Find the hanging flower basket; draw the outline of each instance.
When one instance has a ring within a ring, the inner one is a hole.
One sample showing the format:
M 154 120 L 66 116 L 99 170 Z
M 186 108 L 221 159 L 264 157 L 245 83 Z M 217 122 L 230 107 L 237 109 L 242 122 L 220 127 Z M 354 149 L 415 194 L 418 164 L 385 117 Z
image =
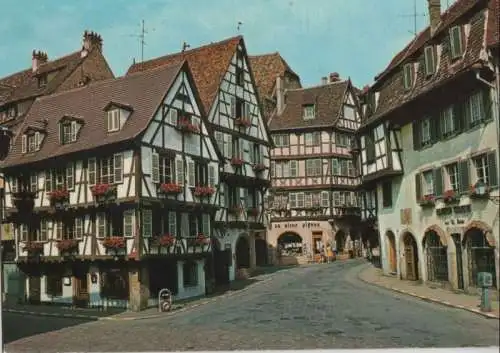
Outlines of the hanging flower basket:
M 24 250 L 28 252 L 29 253 L 39 253 L 43 251 L 43 246 L 44 244 L 40 242 L 29 241 L 24 244 Z
M 74 239 L 64 239 L 66 240 L 61 240 L 57 242 L 57 247 L 60 252 L 73 252 L 78 250 L 78 240 Z
M 420 201 L 420 205 L 425 207 L 426 206 L 431 206 L 435 204 L 435 196 L 433 195 L 424 195 Z
M 262 171 L 266 170 L 266 166 L 262 163 L 258 163 L 253 166 L 253 170 L 258 173 L 258 172 L 262 172 Z
M 257 217 L 259 213 L 259 210 L 256 208 L 250 208 L 248 210 L 247 208 L 247 213 L 250 217 L 251 216 Z
M 244 127 L 250 127 L 251 125 L 251 120 L 249 118 L 241 117 L 236 119 L 235 120 L 235 124 Z
M 452 203 L 458 201 L 458 196 L 454 190 L 450 189 L 451 190 L 446 190 L 443 195 L 443 199 L 445 203 Z
M 236 216 L 240 215 L 243 209 L 241 206 L 233 206 L 229 208 L 229 213 Z
M 212 194 L 215 192 L 215 189 L 211 187 L 196 186 L 194 192 L 194 196 L 200 197 L 213 195 Z
M 108 237 L 103 240 L 102 241 L 102 245 L 108 250 L 117 250 L 124 249 L 126 245 L 125 243 L 125 239 L 123 237 L 119 236 L 110 236 L 112 237 Z
M 101 197 L 107 198 L 116 195 L 116 188 L 115 186 L 111 184 L 107 184 L 103 183 L 104 184 L 97 184 L 91 187 L 91 191 L 94 197 L 98 198 Z
M 179 118 L 178 125 L 179 130 L 186 132 L 193 133 L 197 133 L 201 130 L 200 129 L 198 124 L 193 124 L 189 118 L 184 117 L 180 119 Z
M 181 193 L 182 191 L 182 186 L 178 184 L 172 183 L 164 183 L 159 185 L 159 192 L 165 194 L 175 195 Z
M 156 242 L 157 246 L 164 247 L 172 246 L 175 242 L 175 238 L 173 235 L 169 234 L 164 234 L 156 239 Z
M 62 202 L 68 199 L 69 197 L 69 191 L 65 190 L 66 189 L 62 189 L 60 190 L 55 190 L 51 192 L 48 192 L 47 194 L 51 203 L 58 202 Z
M 231 160 L 231 165 L 236 166 L 242 166 L 244 162 L 242 158 L 234 157 Z
M 489 186 L 484 183 L 480 181 L 475 184 L 471 185 L 470 184 L 469 192 L 469 196 L 472 198 L 480 199 L 481 198 L 488 198 L 489 194 Z

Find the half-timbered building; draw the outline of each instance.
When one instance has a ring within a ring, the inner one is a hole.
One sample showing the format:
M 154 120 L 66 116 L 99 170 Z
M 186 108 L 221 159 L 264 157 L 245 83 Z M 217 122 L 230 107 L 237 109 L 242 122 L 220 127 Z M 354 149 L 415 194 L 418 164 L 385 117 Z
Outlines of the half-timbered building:
M 211 235 L 217 204 L 215 191 L 219 182 L 220 153 L 209 131 L 188 64 L 180 63 L 116 79 L 107 80 L 65 92 L 36 99 L 21 127 L 20 135 L 2 166 L 6 175 L 6 206 L 9 220 L 16 225 L 16 258 L 18 265 L 26 275 L 25 292 L 29 301 L 103 307 L 118 306 L 138 310 L 154 304 L 160 289 L 169 288 L 177 298 L 203 295 L 210 271 Z
M 214 227 L 217 238 L 216 247 L 215 264 L 217 280 L 222 281 L 226 275 L 232 281 L 238 273 L 244 275 L 245 271 L 237 272 L 238 269 L 252 268 L 266 262 L 267 253 L 263 199 L 270 182 L 269 169 L 270 162 L 269 151 L 271 144 L 267 126 L 263 118 L 255 85 L 243 38 L 238 36 L 223 41 L 165 56 L 132 65 L 127 74 L 151 69 L 160 66 L 186 60 L 191 67 L 195 83 L 200 93 L 201 102 L 208 116 L 208 124 L 224 157 L 224 162 L 220 170 L 220 181 L 215 196 L 219 203 L 220 208 L 217 212 Z
M 498 289 L 498 199 L 498 61 L 494 63 L 493 47 L 498 43 L 498 0 L 458 0 L 442 14 L 439 0 L 428 0 L 430 24 L 395 57 L 364 95 L 366 118 L 360 129 L 361 165 L 365 205 L 376 206 L 384 272 L 409 280 L 420 280 L 460 290 L 473 290 L 477 285 L 478 272 L 490 272 Z
M 272 183 L 267 202 L 271 221 L 268 234 L 268 242 L 277 248 L 282 262 L 287 261 L 283 256 L 292 261 L 302 261 L 315 255 L 319 255 L 323 247 L 330 245 L 341 253 L 349 249 L 349 245 L 358 235 L 356 224 L 360 217 L 359 200 L 356 192 L 360 180 L 354 159 L 350 152 L 350 142 L 360 124 L 360 110 L 355 89 L 349 80 L 342 80 L 337 73 L 332 73 L 327 82 L 324 78 L 321 85 L 308 88 L 285 90 L 283 99 L 285 103 L 281 114 L 273 116 L 269 124 L 275 146 L 271 155 L 271 167 Z

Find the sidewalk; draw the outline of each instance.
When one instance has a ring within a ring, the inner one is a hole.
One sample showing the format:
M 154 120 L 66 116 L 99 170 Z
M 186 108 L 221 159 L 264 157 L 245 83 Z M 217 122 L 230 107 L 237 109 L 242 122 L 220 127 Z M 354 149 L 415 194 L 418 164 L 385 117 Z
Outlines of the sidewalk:
M 492 312 L 487 313 L 480 311 L 479 305 L 480 301 L 479 296 L 451 292 L 453 291 L 437 288 L 433 288 L 414 282 L 400 280 L 395 277 L 385 276 L 381 269 L 370 266 L 363 269 L 358 273 L 358 278 L 364 282 L 395 291 L 404 294 L 413 296 L 423 300 L 432 302 L 447 306 L 466 310 L 483 316 L 489 318 L 500 318 L 498 301 L 492 301 Z

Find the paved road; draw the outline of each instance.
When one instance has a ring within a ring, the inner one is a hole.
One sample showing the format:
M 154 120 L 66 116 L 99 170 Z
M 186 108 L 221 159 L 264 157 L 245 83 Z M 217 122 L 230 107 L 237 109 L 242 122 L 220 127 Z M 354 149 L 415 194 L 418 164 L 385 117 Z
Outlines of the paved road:
M 106 351 L 226 350 L 342 348 L 418 347 L 498 346 L 498 320 L 486 319 L 474 314 L 421 301 L 371 286 L 357 280 L 358 262 L 351 262 L 315 265 L 277 272 L 271 281 L 259 284 L 237 295 L 167 317 L 136 321 L 103 321 L 87 323 L 17 340 L 6 345 L 9 352 Z M 26 318 L 26 326 L 32 319 L 36 326 L 39 319 Z

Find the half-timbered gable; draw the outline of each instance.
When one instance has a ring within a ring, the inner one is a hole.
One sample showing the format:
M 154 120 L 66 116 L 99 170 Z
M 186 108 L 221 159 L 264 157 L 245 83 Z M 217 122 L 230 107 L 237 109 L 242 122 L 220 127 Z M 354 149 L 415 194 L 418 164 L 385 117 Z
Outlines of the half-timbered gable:
M 194 81 L 199 92 L 203 110 L 207 112 L 208 126 L 223 156 L 224 162 L 219 170 L 220 182 L 215 197 L 219 202 L 220 209 L 217 211 L 214 225 L 216 233 L 220 238 L 224 237 L 235 253 L 237 240 L 251 233 L 263 232 L 264 228 L 263 196 L 269 184 L 269 170 L 270 160 L 269 156 L 270 138 L 267 125 L 263 118 L 255 85 L 242 36 L 238 36 L 219 42 L 154 59 L 130 66 L 127 74 L 149 69 L 186 59 L 192 69 Z M 249 261 L 247 256 L 242 260 L 242 256 L 237 256 L 236 264 L 231 265 L 230 278 L 234 278 L 235 273 L 233 269 L 240 267 L 253 267 L 255 263 L 255 255 L 251 255 Z M 250 252 L 254 254 L 253 233 L 250 240 Z
M 359 202 L 357 194 L 359 179 L 356 163 L 351 153 L 351 141 L 360 123 L 360 110 L 355 91 L 349 80 L 341 80 L 337 74 L 331 74 L 330 81 L 315 87 L 285 91 L 286 103 L 281 114 L 271 117 L 270 126 L 275 146 L 272 151 L 271 173 L 272 177 L 272 186 L 268 198 L 268 207 L 272 224 L 271 239 L 279 245 L 284 225 L 293 222 L 315 222 L 312 230 L 309 226 L 298 232 L 310 253 L 318 253 L 325 244 L 334 245 L 334 233 L 341 230 L 346 236 L 351 231 L 350 220 L 359 217 Z
M 439 0 L 429 0 L 430 26 L 425 29 L 394 58 L 363 96 L 367 114 L 360 131 L 363 188 L 372 195 L 375 191 L 378 205 L 378 227 L 381 233 L 384 272 L 396 272 L 404 279 L 446 283 L 457 289 L 475 288 L 479 262 L 492 264 L 481 269 L 493 274 L 495 286 L 498 286 L 498 259 L 495 248 L 499 238 L 498 229 L 483 225 L 494 224 L 498 208 L 498 137 L 494 123 L 498 116 L 498 87 L 493 84 L 495 64 L 487 54 L 488 43 L 495 34 L 490 16 L 499 16 L 488 1 L 457 0 L 446 12 L 441 13 Z M 403 251 L 405 259 L 403 263 L 396 261 Z M 475 252 L 480 246 L 483 256 Z M 478 202 L 478 193 L 484 197 Z
M 21 129 L 22 134 L 3 163 L 6 174 L 6 205 L 10 220 L 16 224 L 17 261 L 29 274 L 30 297 L 37 301 L 57 301 L 71 304 L 75 296 L 64 298 L 64 293 L 51 298 L 48 289 L 49 262 L 59 263 L 57 270 L 61 277 L 75 277 L 77 296 L 88 305 L 128 306 L 136 310 L 152 303 L 160 288 L 168 287 L 179 297 L 204 294 L 204 258 L 210 249 L 211 210 L 203 214 L 194 211 L 203 209 L 202 200 L 208 193 L 208 204 L 212 202 L 217 179 L 218 156 L 215 144 L 210 140 L 186 62 L 176 64 L 116 79 L 104 81 L 62 93 L 37 99 L 30 110 Z M 81 260 L 78 271 L 71 265 L 74 258 Z M 161 272 L 149 270 L 158 264 L 164 260 Z M 40 265 L 36 272 L 30 262 L 36 258 Z M 90 273 L 94 284 L 101 283 L 98 287 L 88 284 Z M 40 272 L 46 281 L 45 287 L 40 284 Z M 133 287 L 141 287 L 140 291 L 129 290 L 128 282 Z M 183 198 L 177 190 L 177 181 L 182 187 Z M 176 256 L 185 256 L 185 261 L 175 261 Z M 191 215 L 184 207 L 187 203 L 191 206 Z M 204 179 L 199 179 L 199 173 L 205 173 Z M 167 202 L 177 196 L 176 203 Z M 136 278 L 141 271 L 142 280 Z

